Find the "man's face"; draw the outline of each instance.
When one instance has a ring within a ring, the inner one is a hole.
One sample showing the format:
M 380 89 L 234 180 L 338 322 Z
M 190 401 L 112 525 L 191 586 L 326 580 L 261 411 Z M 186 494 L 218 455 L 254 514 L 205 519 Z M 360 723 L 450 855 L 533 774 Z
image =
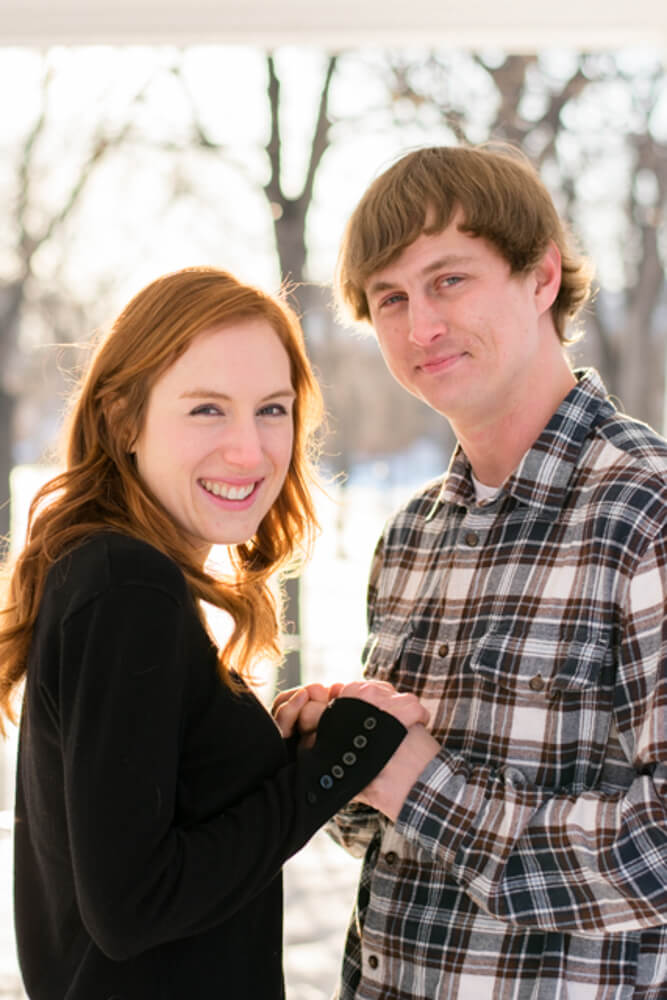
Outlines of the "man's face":
M 541 266 L 526 274 L 512 275 L 508 263 L 489 242 L 458 230 L 461 217 L 457 214 L 447 228 L 435 235 L 422 234 L 386 267 L 371 276 L 365 286 L 370 314 L 386 363 L 399 384 L 456 424 L 501 419 L 521 400 L 529 399 L 541 367 L 549 362 L 558 344 L 549 311 L 555 294 L 545 292 Z

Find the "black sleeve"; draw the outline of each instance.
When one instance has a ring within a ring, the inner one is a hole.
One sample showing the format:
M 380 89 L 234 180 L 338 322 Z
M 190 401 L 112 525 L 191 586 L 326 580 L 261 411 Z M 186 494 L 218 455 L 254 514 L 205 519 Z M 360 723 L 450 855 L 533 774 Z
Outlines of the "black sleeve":
M 114 959 L 124 959 L 163 942 L 192 935 L 222 922 L 273 880 L 285 860 L 303 846 L 317 828 L 369 782 L 393 754 L 405 735 L 405 728 L 391 716 L 357 699 L 339 699 L 324 711 L 314 747 L 301 753 L 220 813 L 186 828 L 175 823 L 175 808 L 179 767 L 179 734 L 187 698 L 187 672 L 184 668 L 184 611 L 168 592 L 147 586 L 113 587 L 71 618 L 61 629 L 63 675 L 60 694 L 66 806 L 77 899 L 86 928 L 101 949 Z

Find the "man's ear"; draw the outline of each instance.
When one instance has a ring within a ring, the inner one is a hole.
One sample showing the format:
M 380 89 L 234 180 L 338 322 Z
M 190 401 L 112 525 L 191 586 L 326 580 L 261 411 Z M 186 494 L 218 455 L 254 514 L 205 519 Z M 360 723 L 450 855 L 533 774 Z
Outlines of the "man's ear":
M 561 255 L 555 243 L 551 240 L 546 251 L 534 270 L 536 303 L 541 314 L 549 310 L 555 301 L 561 286 Z

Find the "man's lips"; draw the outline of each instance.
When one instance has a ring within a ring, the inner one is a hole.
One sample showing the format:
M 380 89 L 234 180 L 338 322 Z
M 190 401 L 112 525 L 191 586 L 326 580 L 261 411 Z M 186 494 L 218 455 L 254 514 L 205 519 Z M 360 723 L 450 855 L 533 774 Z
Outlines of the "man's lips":
M 458 351 L 438 356 L 424 360 L 417 365 L 417 369 L 429 374 L 440 372 L 452 367 L 460 361 L 468 353 L 464 351 Z

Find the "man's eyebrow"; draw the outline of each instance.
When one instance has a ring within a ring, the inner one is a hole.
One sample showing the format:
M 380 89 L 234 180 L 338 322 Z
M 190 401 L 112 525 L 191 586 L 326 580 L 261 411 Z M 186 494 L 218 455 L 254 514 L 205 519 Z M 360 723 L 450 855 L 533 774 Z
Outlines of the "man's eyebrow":
M 431 262 L 420 271 L 420 275 L 427 277 L 434 272 L 443 268 L 455 267 L 470 263 L 473 258 L 469 255 L 457 254 L 450 254 Z M 402 283 L 383 280 L 377 280 L 370 283 L 367 290 L 367 295 L 374 295 L 394 288 Z
M 199 399 L 203 398 L 212 399 L 229 402 L 233 400 L 233 397 L 219 391 L 202 387 L 197 387 L 182 393 L 179 398 L 184 399 Z M 278 398 L 295 398 L 296 394 L 295 390 L 291 386 L 279 389 L 261 398 L 263 402 Z

